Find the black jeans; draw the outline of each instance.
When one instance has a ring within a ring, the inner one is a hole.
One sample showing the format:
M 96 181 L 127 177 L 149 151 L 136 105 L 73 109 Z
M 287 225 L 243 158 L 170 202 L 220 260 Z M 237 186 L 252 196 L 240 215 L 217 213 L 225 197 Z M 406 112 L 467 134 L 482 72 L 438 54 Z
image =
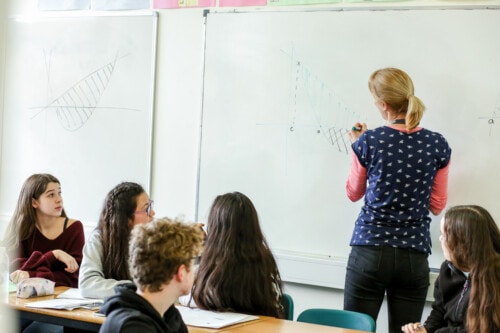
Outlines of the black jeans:
M 429 274 L 428 255 L 411 249 L 404 249 L 387 246 L 352 246 L 347 266 L 344 295 L 344 309 L 368 314 L 376 320 L 385 295 L 387 294 L 389 333 L 400 333 L 403 324 L 420 321 L 422 314 L 429 285 Z

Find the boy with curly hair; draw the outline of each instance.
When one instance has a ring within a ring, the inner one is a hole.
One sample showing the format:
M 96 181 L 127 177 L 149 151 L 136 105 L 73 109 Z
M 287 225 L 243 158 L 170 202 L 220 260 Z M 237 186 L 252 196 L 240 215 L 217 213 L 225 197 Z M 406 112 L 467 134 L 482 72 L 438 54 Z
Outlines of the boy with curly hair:
M 107 299 L 101 310 L 107 317 L 99 332 L 104 333 L 118 332 L 123 333 L 149 332 L 188 333 L 187 328 L 179 312 L 174 305 L 179 296 L 189 293 L 193 283 L 194 275 L 193 261 L 200 255 L 204 235 L 197 224 L 185 224 L 180 221 L 167 218 L 163 218 L 146 224 L 137 225 L 132 231 L 129 247 L 129 263 L 135 285 L 131 284 L 119 285 L 115 288 L 116 294 Z

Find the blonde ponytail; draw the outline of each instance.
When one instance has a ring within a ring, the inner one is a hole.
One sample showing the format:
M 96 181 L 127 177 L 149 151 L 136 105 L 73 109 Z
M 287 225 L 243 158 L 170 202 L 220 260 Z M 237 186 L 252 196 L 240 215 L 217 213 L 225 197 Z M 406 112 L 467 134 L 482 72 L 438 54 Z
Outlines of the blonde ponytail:
M 423 116 L 425 110 L 425 106 L 421 100 L 417 97 L 411 94 L 408 98 L 408 108 L 406 114 L 406 126 L 407 130 L 412 130 L 418 126 Z

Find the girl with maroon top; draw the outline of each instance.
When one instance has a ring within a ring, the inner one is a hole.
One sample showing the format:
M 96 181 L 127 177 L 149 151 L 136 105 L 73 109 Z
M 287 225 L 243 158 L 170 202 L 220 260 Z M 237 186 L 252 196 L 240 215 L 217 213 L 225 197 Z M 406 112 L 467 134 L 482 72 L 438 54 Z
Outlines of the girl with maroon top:
M 56 286 L 78 287 L 78 272 L 82 257 L 82 251 L 84 243 L 84 230 L 81 222 L 67 217 L 63 207 L 63 200 L 61 194 L 61 186 L 59 180 L 50 174 L 34 174 L 25 181 L 21 190 L 15 211 L 7 229 L 3 243 L 9 250 L 11 262 L 10 277 L 13 282 L 17 283 L 24 279 L 32 277 L 41 277 L 55 282 Z

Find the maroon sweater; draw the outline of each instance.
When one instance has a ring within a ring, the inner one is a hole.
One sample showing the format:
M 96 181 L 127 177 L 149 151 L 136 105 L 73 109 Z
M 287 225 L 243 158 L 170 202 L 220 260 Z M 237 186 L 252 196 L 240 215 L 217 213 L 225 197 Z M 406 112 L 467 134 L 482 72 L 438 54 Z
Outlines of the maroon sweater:
M 80 221 L 76 221 L 68 227 L 56 238 L 52 240 L 45 237 L 39 230 L 35 228 L 34 234 L 21 242 L 20 255 L 22 256 L 11 261 L 11 267 L 28 272 L 30 277 L 39 277 L 54 281 L 56 286 L 66 286 L 78 288 L 78 278 L 79 270 L 73 273 L 65 272 L 66 265 L 62 262 L 56 259 L 52 251 L 58 249 L 64 251 L 75 258 L 80 267 L 82 256 L 82 251 L 85 239 L 83 226 Z

